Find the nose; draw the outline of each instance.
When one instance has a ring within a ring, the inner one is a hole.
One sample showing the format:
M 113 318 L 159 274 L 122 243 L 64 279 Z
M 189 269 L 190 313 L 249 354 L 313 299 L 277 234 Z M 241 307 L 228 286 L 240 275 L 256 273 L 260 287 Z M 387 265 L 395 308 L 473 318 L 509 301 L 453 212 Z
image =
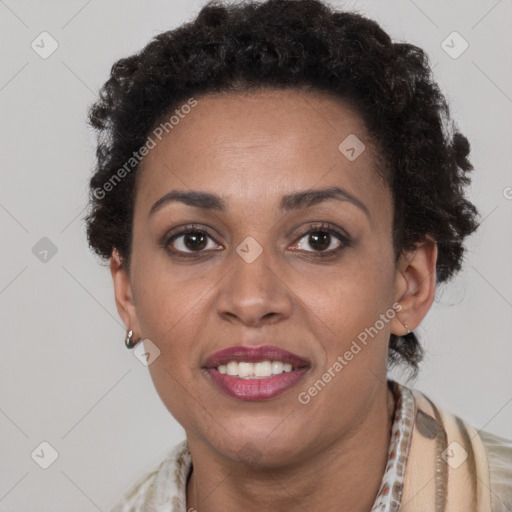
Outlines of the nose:
M 233 322 L 238 322 L 248 326 L 256 326 L 276 323 L 290 317 L 293 307 L 292 292 L 285 283 L 285 276 L 280 272 L 277 263 L 273 264 L 267 252 L 265 250 L 252 262 L 247 261 L 234 251 L 232 257 L 232 268 L 221 282 L 222 284 L 217 296 L 216 305 L 218 313 L 224 319 Z

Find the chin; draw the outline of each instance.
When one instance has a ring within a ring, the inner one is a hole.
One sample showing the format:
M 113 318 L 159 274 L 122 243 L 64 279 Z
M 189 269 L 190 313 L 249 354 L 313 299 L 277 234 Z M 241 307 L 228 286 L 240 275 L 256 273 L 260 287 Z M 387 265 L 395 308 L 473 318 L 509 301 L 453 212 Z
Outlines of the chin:
M 304 430 L 301 435 L 299 425 L 295 425 L 296 429 L 292 433 L 289 428 L 283 429 L 283 420 L 286 416 L 282 414 L 278 416 L 273 416 L 257 420 L 248 417 L 244 419 L 239 418 L 233 423 L 224 421 L 216 430 L 216 435 L 212 438 L 212 431 L 205 432 L 207 443 L 220 454 L 232 460 L 237 461 L 249 466 L 262 465 L 262 467 L 273 467 L 287 464 L 296 458 L 300 458 L 298 452 L 299 438 L 302 446 L 308 427 L 304 425 Z

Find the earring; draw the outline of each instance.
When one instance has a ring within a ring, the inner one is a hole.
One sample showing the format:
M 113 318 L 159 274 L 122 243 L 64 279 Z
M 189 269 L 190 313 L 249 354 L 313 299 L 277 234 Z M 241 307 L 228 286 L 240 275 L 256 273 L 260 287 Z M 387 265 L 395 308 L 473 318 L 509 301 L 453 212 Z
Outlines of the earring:
M 411 333 L 411 331 L 407 325 L 407 324 L 401 321 L 399 322 L 402 323 L 403 326 L 407 329 L 407 333 L 404 335 L 401 336 L 406 336 Z
M 136 344 L 140 341 L 140 339 L 134 342 L 132 339 L 133 334 L 133 330 L 130 329 L 127 333 L 125 340 L 125 344 L 126 348 L 130 349 L 134 348 Z

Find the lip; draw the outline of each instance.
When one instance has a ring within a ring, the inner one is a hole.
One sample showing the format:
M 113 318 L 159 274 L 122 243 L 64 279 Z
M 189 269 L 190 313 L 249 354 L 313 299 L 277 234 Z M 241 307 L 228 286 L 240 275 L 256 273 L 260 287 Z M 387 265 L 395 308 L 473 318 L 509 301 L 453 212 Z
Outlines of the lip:
M 275 346 L 249 347 L 235 346 L 213 353 L 204 363 L 203 368 L 211 378 L 211 382 L 216 385 L 219 389 L 231 397 L 246 401 L 262 401 L 280 395 L 294 386 L 301 380 L 310 367 L 309 361 L 295 354 Z M 259 362 L 268 360 L 278 360 L 292 365 L 294 370 L 266 378 L 248 379 L 242 379 L 225 374 L 221 374 L 216 368 L 222 364 L 226 364 L 230 361 L 245 362 Z

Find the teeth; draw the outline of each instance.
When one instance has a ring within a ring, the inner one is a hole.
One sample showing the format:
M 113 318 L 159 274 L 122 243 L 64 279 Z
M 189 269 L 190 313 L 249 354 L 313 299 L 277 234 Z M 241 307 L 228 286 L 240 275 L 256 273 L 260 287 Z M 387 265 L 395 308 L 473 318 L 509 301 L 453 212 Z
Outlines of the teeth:
M 232 361 L 227 364 L 227 374 L 230 375 L 234 376 L 238 376 L 238 362 L 234 361 Z
M 290 372 L 294 369 L 290 363 L 284 363 L 281 361 L 271 361 L 267 360 L 255 363 L 231 361 L 224 365 L 219 365 L 217 369 L 220 373 L 245 379 L 252 378 L 262 378 L 269 377 L 273 375 L 278 375 L 284 372 Z
M 283 372 L 283 363 L 280 361 L 273 361 L 272 364 L 272 373 L 275 374 L 279 374 Z
M 252 363 L 239 362 L 238 365 L 238 376 L 242 378 L 244 378 L 253 375 L 254 369 L 254 364 Z
M 259 362 L 254 364 L 254 375 L 257 377 L 268 377 L 272 375 L 272 363 L 269 361 L 262 361 L 264 362 Z

